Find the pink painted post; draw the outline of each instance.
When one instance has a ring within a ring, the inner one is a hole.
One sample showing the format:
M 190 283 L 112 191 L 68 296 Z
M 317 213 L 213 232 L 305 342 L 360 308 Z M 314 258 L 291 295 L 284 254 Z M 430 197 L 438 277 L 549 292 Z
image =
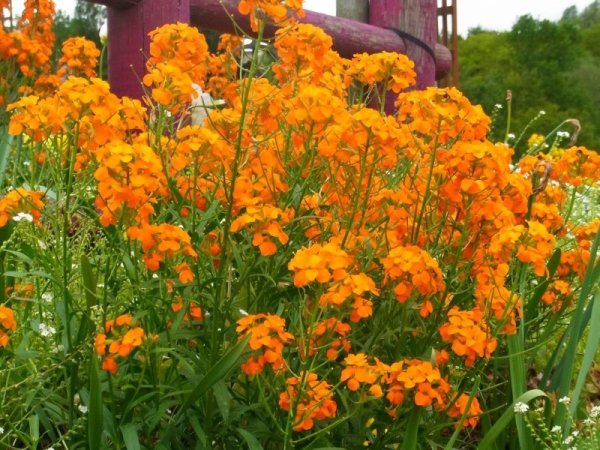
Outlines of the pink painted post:
M 108 50 L 108 74 L 111 87 L 114 93 L 121 96 L 141 97 L 143 92 L 140 81 L 145 72 L 145 62 L 149 49 L 149 42 L 148 33 L 154 29 L 167 23 L 183 22 L 190 23 L 190 7 L 189 0 L 96 0 L 95 3 L 100 3 L 108 6 L 108 33 L 109 37 Z
M 423 43 L 423 47 L 408 39 L 405 39 L 407 49 L 406 53 L 415 63 L 415 68 L 418 75 L 417 87 L 422 88 L 435 85 L 436 77 L 436 61 L 424 47 L 431 49 L 435 52 L 437 40 L 437 0 L 370 0 L 369 9 L 369 23 L 379 27 L 396 29 L 413 36 Z

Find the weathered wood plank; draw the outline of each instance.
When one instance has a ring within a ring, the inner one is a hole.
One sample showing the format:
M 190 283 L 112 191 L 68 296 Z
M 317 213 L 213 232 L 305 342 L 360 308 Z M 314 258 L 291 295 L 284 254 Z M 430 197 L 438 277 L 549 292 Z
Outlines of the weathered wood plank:
M 119 95 L 125 95 L 138 98 L 142 96 L 143 90 L 139 80 L 143 77 L 145 70 L 145 62 L 149 49 L 149 42 L 148 33 L 154 29 L 167 23 L 180 22 L 190 23 L 190 11 L 189 0 L 142 0 L 124 9 L 118 9 L 112 6 L 108 8 L 108 74 L 112 90 Z
M 364 23 L 368 23 L 369 15 L 369 0 L 336 0 L 336 17 L 343 17 L 355 20 Z

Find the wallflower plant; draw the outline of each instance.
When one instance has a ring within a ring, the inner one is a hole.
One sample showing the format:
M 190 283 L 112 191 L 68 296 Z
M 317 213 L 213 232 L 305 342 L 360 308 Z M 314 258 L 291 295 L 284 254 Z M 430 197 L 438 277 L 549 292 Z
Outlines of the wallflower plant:
M 577 417 L 584 405 L 582 389 L 600 338 L 598 219 L 575 207 L 577 194 L 599 186 L 600 155 L 579 145 L 543 153 L 539 141 L 518 161 L 509 145 L 488 140 L 490 119 L 455 88 L 415 90 L 414 64 L 405 56 L 387 52 L 344 59 L 332 49 L 332 40 L 320 28 L 294 21 L 304 15 L 300 1 L 240 0 L 238 11 L 249 16 L 257 36 L 249 65 L 242 63 L 242 36 L 222 35 L 216 53 L 210 53 L 203 34 L 185 23 L 170 24 L 152 31 L 142 100 L 119 97 L 94 73 L 100 52 L 82 37 L 67 40 L 54 70 L 47 56 L 54 3 L 29 0 L 16 30 L 0 29 L 0 118 L 8 118 L 1 131 L 2 177 L 0 205 L 0 445 L 9 448 L 246 448 L 256 449 L 327 448 L 533 448 L 537 436 L 524 415 L 535 398 L 554 409 L 551 399 L 571 394 L 571 404 L 556 403 L 555 413 L 538 414 L 554 442 L 565 442 L 572 434 L 567 416 Z M 541 348 L 554 342 L 538 389 L 528 390 L 528 374 Z M 223 101 L 194 124 L 191 103 L 199 90 Z M 269 69 L 263 60 L 262 42 L 268 41 L 278 56 Z M 272 40 L 262 39 L 268 21 L 280 25 Z M 394 114 L 384 113 L 389 90 L 396 96 Z M 580 375 L 574 375 L 576 349 L 583 349 Z

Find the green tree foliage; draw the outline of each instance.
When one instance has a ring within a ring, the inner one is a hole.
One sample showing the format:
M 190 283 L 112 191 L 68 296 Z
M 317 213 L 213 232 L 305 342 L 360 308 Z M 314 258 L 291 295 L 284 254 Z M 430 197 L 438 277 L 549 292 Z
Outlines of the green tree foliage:
M 596 1 L 580 12 L 574 7 L 567 8 L 560 21 L 537 20 L 529 16 L 522 16 L 509 32 L 495 32 L 478 29 L 471 30 L 468 37 L 460 41 L 460 88 L 475 102 L 481 103 L 488 113 L 492 113 L 496 104 L 506 105 L 506 91 L 512 91 L 512 115 L 510 129 L 518 136 L 536 116 L 536 121 L 525 134 L 521 146 L 532 131 L 548 133 L 565 119 L 577 118 L 583 126 L 577 143 L 593 148 L 600 148 L 600 92 L 597 81 L 600 77 L 600 1 Z M 497 116 L 494 138 L 505 139 L 506 114 L 502 113 Z M 573 128 L 566 124 L 563 130 L 572 132 Z M 540 115 L 541 110 L 547 114 Z
M 106 8 L 98 5 L 81 0 L 78 0 L 73 17 L 71 17 L 60 10 L 56 13 L 53 29 L 56 36 L 56 48 L 59 49 L 64 41 L 70 37 L 78 36 L 82 36 L 95 42 L 100 49 L 101 45 L 99 32 L 100 28 L 106 19 Z

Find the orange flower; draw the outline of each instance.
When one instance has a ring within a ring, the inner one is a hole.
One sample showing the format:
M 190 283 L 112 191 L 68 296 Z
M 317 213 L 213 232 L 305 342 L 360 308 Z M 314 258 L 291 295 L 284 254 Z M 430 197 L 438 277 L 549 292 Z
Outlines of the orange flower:
M 69 75 L 92 77 L 96 75 L 95 71 L 100 53 L 94 42 L 82 37 L 71 37 L 64 41 L 62 47 L 62 55 L 58 62 L 59 69 L 56 74 L 60 77 L 65 77 Z
M 118 366 L 116 358 L 125 358 L 133 351 L 144 343 L 145 333 L 141 327 L 136 326 L 132 316 L 127 313 L 105 323 L 105 333 L 98 333 L 95 337 L 94 346 L 97 354 L 103 357 L 102 369 L 114 374 L 118 371 Z
M 0 306 L 0 347 L 5 347 L 8 345 L 9 339 L 7 331 L 12 331 L 16 330 L 17 325 L 14 318 L 14 314 L 13 310 L 9 308 L 4 306 Z
M 482 411 L 478 400 L 475 396 L 471 401 L 471 403 L 468 412 L 462 424 L 456 424 L 456 427 L 462 426 L 464 428 L 470 426 L 474 429 L 477 425 Z M 454 403 L 449 407 L 447 414 L 453 418 L 460 418 L 464 413 L 470 398 L 469 395 L 462 393 Z

